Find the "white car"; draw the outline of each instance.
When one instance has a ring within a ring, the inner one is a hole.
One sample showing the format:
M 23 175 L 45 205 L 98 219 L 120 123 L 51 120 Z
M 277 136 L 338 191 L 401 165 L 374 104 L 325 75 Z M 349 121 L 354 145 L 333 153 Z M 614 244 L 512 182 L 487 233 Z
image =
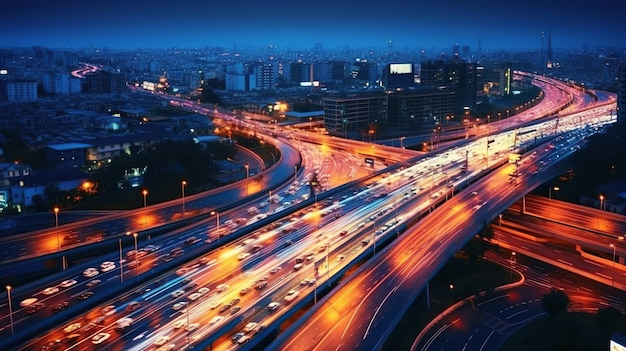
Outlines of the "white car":
M 179 303 L 175 303 L 172 307 L 173 310 L 177 311 L 185 307 L 186 306 L 186 302 L 177 302 Z
M 173 297 L 176 298 L 181 296 L 185 293 L 184 292 L 183 290 L 177 290 L 171 293 L 172 298 Z
M 277 309 L 280 305 L 278 302 L 271 302 L 268 306 L 268 310 L 273 311 Z
M 195 292 L 197 293 L 193 293 L 188 296 L 188 299 L 192 301 L 194 301 L 201 297 L 202 295 L 202 294 Z
M 202 295 L 203 295 L 209 292 L 210 290 L 210 289 L 206 287 L 199 288 L 197 292 Z
M 96 334 L 92 339 L 92 343 L 95 344 L 99 344 L 109 339 L 111 335 L 108 333 L 101 332 L 101 333 Z
M 72 286 L 78 283 L 76 282 L 78 281 L 71 279 L 70 280 L 66 280 L 60 283 L 59 286 L 65 288 L 71 287 Z
M 228 289 L 229 287 L 229 285 L 225 284 L 221 284 L 216 287 L 217 292 L 222 292 Z
M 255 322 L 251 322 L 247 323 L 243 330 L 246 333 L 251 332 L 257 325 L 257 323 Z
M 102 263 L 100 268 L 103 272 L 107 272 L 112 270 L 116 268 L 115 263 L 110 261 L 105 261 L 107 262 Z
M 220 306 L 221 305 L 221 301 L 214 301 L 210 303 L 209 306 L 210 309 L 214 309 Z
M 285 301 L 290 302 L 294 300 L 299 294 L 300 293 L 296 290 L 290 290 L 285 297 L 284 296 Z
M 95 268 L 91 267 L 86 269 L 83 271 L 83 276 L 90 278 L 95 276 L 99 274 L 100 272 Z
M 117 327 L 121 328 L 125 328 L 130 326 L 133 322 L 133 319 L 126 317 L 120 319 L 115 323 L 117 323 Z
M 41 292 L 45 295 L 51 295 L 58 292 L 60 290 L 56 287 L 49 287 L 45 289 Z

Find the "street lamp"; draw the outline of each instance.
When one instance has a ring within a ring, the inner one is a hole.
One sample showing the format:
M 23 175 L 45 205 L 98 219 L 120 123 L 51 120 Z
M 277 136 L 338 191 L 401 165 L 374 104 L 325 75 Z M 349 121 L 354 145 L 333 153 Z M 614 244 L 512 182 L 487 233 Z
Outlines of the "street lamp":
M 599 196 L 600 202 L 600 210 L 603 210 L 603 206 L 604 196 L 602 195 Z
M 182 217 L 184 217 L 185 213 L 185 187 L 187 183 L 184 179 L 181 183 L 182 191 Z
M 119 255 L 120 273 L 120 278 L 122 284 L 123 282 L 123 263 L 122 244 L 122 240 L 120 236 L 119 241 Z
M 244 166 L 246 170 L 246 196 L 250 195 L 249 194 L 249 180 L 248 182 L 249 174 L 249 164 L 245 164 Z
M 217 243 L 217 248 L 219 249 L 220 230 L 220 223 L 219 214 L 217 211 L 213 211 L 209 214 L 214 215 L 216 215 L 216 225 Z
M 11 296 L 11 291 L 12 287 L 8 285 L 6 287 L 7 291 L 8 299 L 9 312 L 11 329 L 11 334 L 13 335 L 14 333 L 13 316 Z
M 147 196 L 148 192 L 145 188 L 142 192 L 143 196 L 144 204 L 144 222 L 146 229 L 147 227 L 147 207 L 146 209 L 147 201 Z
M 561 190 L 559 189 L 561 188 L 554 186 L 556 187 L 550 187 L 549 190 L 549 200 L 553 199 L 552 198 L 551 194 L 552 192 L 552 190 L 557 191 Z
M 138 233 L 134 232 L 133 233 L 129 232 L 126 233 L 127 236 L 131 235 L 134 237 L 135 255 L 134 253 L 135 261 L 135 274 L 137 278 L 138 270 L 138 266 L 139 268 L 138 261 L 138 245 L 137 243 Z
M 60 249 L 59 235 L 58 228 L 58 216 L 59 210 L 58 206 L 55 206 L 54 208 L 55 220 L 56 241 L 57 241 L 57 251 L 61 250 Z

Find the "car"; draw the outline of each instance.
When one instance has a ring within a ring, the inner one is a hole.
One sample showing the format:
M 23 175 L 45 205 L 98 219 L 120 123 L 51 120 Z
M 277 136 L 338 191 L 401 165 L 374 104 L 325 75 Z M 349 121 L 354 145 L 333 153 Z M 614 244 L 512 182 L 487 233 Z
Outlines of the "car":
M 231 305 L 235 305 L 239 303 L 242 300 L 239 298 L 235 298 L 233 299 L 229 302 Z
M 182 275 L 186 274 L 189 270 L 189 268 L 185 267 L 178 269 L 176 272 L 177 275 Z
M 92 343 L 95 344 L 100 344 L 109 339 L 111 336 L 109 333 L 101 332 L 92 337 Z
M 243 260 L 249 257 L 250 255 L 250 253 L 246 252 L 239 254 L 238 257 L 239 260 Z
M 242 345 L 248 342 L 250 337 L 246 335 L 241 336 L 237 341 L 236 340 L 237 344 Z
M 278 272 L 279 270 L 280 272 L 281 267 L 279 266 L 275 267 L 269 272 L 272 274 L 274 274 Z
M 133 323 L 133 319 L 128 317 L 126 317 L 119 319 L 116 323 L 118 328 L 124 328 L 128 327 Z
M 176 298 L 181 296 L 186 292 L 183 290 L 177 290 L 171 293 L 172 298 L 173 297 Z
M 206 287 L 203 287 L 199 289 L 198 288 L 197 292 L 202 295 L 203 295 L 209 292 L 210 290 L 210 289 Z
M 188 299 L 192 301 L 194 301 L 198 299 L 202 296 L 201 294 L 196 292 L 197 293 L 193 293 L 188 296 Z
M 41 310 L 45 308 L 45 304 L 40 302 L 35 302 L 25 307 L 25 312 L 28 314 L 33 314 L 40 310 Z
M 64 301 L 57 304 L 57 305 L 52 308 L 53 312 L 56 313 L 61 311 L 65 309 L 69 304 L 69 302 L 68 301 Z
M 101 268 L 102 272 L 107 272 L 112 270 L 116 268 L 115 263 L 110 261 L 109 261 L 102 263 Z
M 99 274 L 100 272 L 95 268 L 91 267 L 86 269 L 83 271 L 83 276 L 89 278 L 93 277 Z
M 262 281 L 258 283 L 257 283 L 255 287 L 256 290 L 261 290 L 265 288 L 268 284 L 267 281 Z
M 217 315 L 218 316 L 214 316 L 209 322 L 210 327 L 211 326 L 216 324 L 222 321 L 224 318 L 223 316 Z
M 101 311 L 104 315 L 108 315 L 116 313 L 115 312 L 115 306 L 113 305 L 108 305 L 101 309 Z
M 185 307 L 186 306 L 186 302 L 177 302 L 179 303 L 175 303 L 172 307 L 173 310 L 177 311 Z
M 248 322 L 243 329 L 244 334 L 245 333 L 248 333 L 252 331 L 258 324 L 259 323 L 253 322 Z
M 90 288 L 94 287 L 100 283 L 101 283 L 101 280 L 95 279 L 97 280 L 92 280 L 87 283 L 86 286 L 86 287 Z
M 79 300 L 85 300 L 89 298 L 95 294 L 92 292 L 86 292 L 81 294 L 76 298 Z
M 64 332 L 69 334 L 81 328 L 82 324 L 78 322 L 67 325 L 63 330 Z
M 233 315 L 240 311 L 241 310 L 241 306 L 235 306 L 230 310 L 230 314 Z
M 220 306 L 219 312 L 222 313 L 231 308 L 233 306 L 230 304 L 226 304 L 221 307 Z
M 217 292 L 223 292 L 229 288 L 229 285 L 225 284 L 221 284 L 216 287 Z
M 57 287 L 49 287 L 45 289 L 41 292 L 45 295 L 51 295 L 56 293 L 60 291 L 59 290 Z
M 294 300 L 299 294 L 299 293 L 297 290 L 293 289 L 289 291 L 284 298 L 286 300 L 284 301 L 290 302 Z
M 187 324 L 185 320 L 183 319 L 176 321 L 173 325 L 173 326 L 175 329 L 179 329 L 186 326 Z
M 231 336 L 231 341 L 236 343 L 239 339 L 245 335 L 244 333 L 240 332 L 236 333 Z
M 142 305 L 138 302 L 134 301 L 135 302 L 132 302 L 127 306 L 125 310 L 130 312 L 134 311 L 140 307 Z
M 55 350 L 61 347 L 62 347 L 62 340 L 56 339 L 58 340 L 51 341 L 46 344 L 42 345 L 43 346 L 39 349 L 43 351 L 48 351 Z
M 199 323 L 192 323 L 188 325 L 185 329 L 185 330 L 190 332 L 195 330 L 199 327 Z
M 158 348 L 156 351 L 171 351 L 175 349 L 176 348 L 176 344 L 170 343 L 171 344 L 164 345 Z
M 479 194 L 475 191 L 474 191 L 470 194 L 473 196 L 477 196 Z
M 223 303 L 220 301 L 214 301 L 210 303 L 209 306 L 210 309 L 214 309 L 220 306 Z
M 168 342 L 169 340 L 169 336 L 161 335 L 163 336 L 160 336 L 155 340 L 154 345 L 161 346 Z
M 252 290 L 249 288 L 242 288 L 240 291 L 240 295 L 245 295 Z
M 277 309 L 280 305 L 278 302 L 271 302 L 268 306 L 268 310 L 273 311 Z

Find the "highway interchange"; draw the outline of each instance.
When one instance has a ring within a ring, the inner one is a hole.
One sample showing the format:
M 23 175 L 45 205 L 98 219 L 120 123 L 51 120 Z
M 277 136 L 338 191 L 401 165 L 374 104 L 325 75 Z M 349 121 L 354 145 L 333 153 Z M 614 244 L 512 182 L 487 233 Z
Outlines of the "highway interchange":
M 74 315 L 54 330 L 20 348 L 31 349 L 77 334 L 68 349 L 85 350 L 105 346 L 110 350 L 183 348 L 189 345 L 225 349 L 239 347 L 230 339 L 239 331 L 243 333 L 242 348 L 253 346 L 256 339 L 265 340 L 278 332 L 276 322 L 282 323 L 298 309 L 316 301 L 318 289 L 335 285 L 348 268 L 377 254 L 367 265 L 367 274 L 356 274 L 317 304 L 305 326 L 284 336 L 285 348 L 323 349 L 339 347 L 338 340 L 348 349 L 373 349 L 377 343 L 365 339 L 383 340 L 389 328 L 377 328 L 380 324 L 390 326 L 405 304 L 391 301 L 407 301 L 424 287 L 414 281 L 426 282 L 440 263 L 449 257 L 492 216 L 499 213 L 527 188 L 555 174 L 549 164 L 572 153 L 581 138 L 597 131 L 594 127 L 612 122 L 610 105 L 599 111 L 589 111 L 511 130 L 503 125 L 495 130 L 484 128 L 486 135 L 426 156 L 381 150 L 380 146 L 351 146 L 357 162 L 367 155 L 378 153 L 377 159 L 393 156 L 406 160 L 388 168 L 368 170 L 333 161 L 337 157 L 322 140 L 315 149 L 307 139 L 323 137 L 295 131 L 280 132 L 281 137 L 296 144 L 303 161 L 300 171 L 296 168 L 292 181 L 264 196 L 176 230 L 161 239 L 142 240 L 141 266 L 129 267 L 137 256 L 129 257 L 132 247 L 88 263 L 101 272 L 96 276 L 84 277 L 86 266 L 71 267 L 63 279 L 14 296 L 16 302 L 35 297 L 46 303 L 46 309 L 28 315 L 25 307 L 15 309 L 13 327 L 25 328 L 25 324 L 52 318 L 51 307 L 73 299 L 67 311 Z M 72 309 L 75 300 L 87 291 L 96 292 L 84 302 L 95 300 L 112 286 L 132 286 L 126 294 L 94 304 L 88 310 Z M 326 189 L 334 189 L 333 195 L 318 196 L 308 185 L 314 170 L 326 175 Z M 526 154 L 520 164 L 507 164 L 511 149 Z M 10 341 L 7 313 L 2 313 L 3 335 Z M 145 212 L 137 210 L 131 220 L 140 223 L 145 219 Z M 120 224 L 109 232 L 132 232 L 127 224 Z M 337 172 L 354 180 L 343 185 L 333 172 Z M 250 191 L 249 184 L 238 184 L 235 191 Z M 381 296 L 392 305 L 388 310 L 381 309 Z M 102 265 L 105 261 L 113 263 L 114 269 L 105 272 Z M 565 135 L 558 147 L 554 147 L 554 137 Z M 90 289 L 84 285 L 96 279 L 101 282 Z M 181 265 L 182 256 L 189 254 L 195 257 Z M 272 216 L 280 207 L 294 210 Z M 47 295 L 43 293 L 47 287 L 60 290 Z M 155 276 L 161 266 L 173 267 Z M 155 214 L 149 226 L 160 222 Z M 389 246 L 384 245 L 398 237 L 402 239 Z M 275 310 L 268 308 L 273 301 L 279 304 Z M 146 282 L 135 287 L 132 280 Z M 315 329 L 327 331 L 321 337 Z M 431 270 L 417 268 L 431 265 Z M 377 288 L 364 290 L 363 285 Z M 418 234 L 420 239 L 407 239 Z M 216 207 L 204 204 L 197 207 Z

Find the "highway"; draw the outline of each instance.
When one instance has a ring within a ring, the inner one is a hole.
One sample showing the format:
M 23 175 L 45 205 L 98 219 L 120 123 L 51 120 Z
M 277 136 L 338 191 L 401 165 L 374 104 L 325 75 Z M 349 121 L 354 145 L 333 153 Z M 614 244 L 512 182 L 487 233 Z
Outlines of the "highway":
M 575 138 L 570 135 L 562 145 L 547 144 L 536 150 L 532 162 L 523 162 L 517 169 L 510 165 L 492 173 L 463 192 L 474 191 L 484 197 L 474 208 L 468 208 L 468 201 L 459 200 L 458 196 L 447 202 L 430 215 L 419 222 L 382 256 L 378 257 L 363 270 L 353 276 L 350 281 L 337 290 L 307 317 L 307 323 L 282 334 L 280 339 L 269 347 L 277 349 L 300 349 L 313 350 L 333 349 L 368 350 L 377 349 L 406 306 L 405 301 L 410 301 L 417 295 L 440 266 L 472 235 L 479 231 L 481 222 L 486 223 L 495 216 L 507 201 L 511 203 L 525 193 L 529 187 L 539 185 L 536 170 L 546 171 L 544 167 L 556 158 L 565 157 L 578 142 L 581 135 Z M 515 172 L 522 173 L 512 180 L 509 175 Z M 575 116 L 571 123 L 577 123 Z M 551 150 L 561 150 L 554 154 Z
M 326 199 L 324 209 L 315 204 L 299 210 L 307 213 L 290 217 L 289 223 L 271 224 L 260 229 L 264 233 L 252 233 L 241 240 L 253 240 L 248 243 L 232 243 L 218 251 L 209 253 L 205 259 L 210 265 L 196 261 L 188 262 L 184 273 L 171 272 L 159 278 L 159 286 L 145 285 L 133 291 L 139 292 L 114 301 L 116 306 L 127 306 L 134 302 L 141 303 L 137 309 L 117 308 L 98 330 L 116 329 L 121 318 L 133 318 L 132 327 L 121 334 L 112 334 L 105 342 L 113 349 L 144 349 L 166 335 L 166 345 L 209 342 L 217 348 L 233 347 L 229 335 L 249 322 L 250 318 L 269 327 L 286 309 L 280 307 L 273 312 L 266 310 L 269 302 L 283 301 L 288 291 L 295 289 L 299 292 L 291 302 L 294 306 L 315 294 L 317 285 L 332 277 L 334 271 L 341 272 L 354 259 L 375 253 L 377 241 L 386 242 L 400 233 L 389 229 L 406 226 L 409 218 L 417 218 L 431 212 L 422 220 L 431 224 L 438 222 L 440 231 L 456 232 L 459 222 L 447 217 L 457 213 L 477 213 L 485 219 L 494 207 L 484 194 L 498 195 L 505 199 L 524 182 L 533 183 L 534 175 L 552 172 L 547 165 L 556 157 L 565 157 L 575 150 L 573 146 L 581 136 L 571 131 L 581 128 L 582 117 L 568 119 L 550 120 L 537 125 L 506 131 L 469 142 L 468 147 L 448 149 L 440 154 L 423 157 L 369 180 L 367 184 L 355 184 L 337 194 L 337 199 Z M 264 276 L 268 276 L 264 292 L 254 296 L 247 294 L 229 308 L 242 307 L 218 322 L 210 323 L 217 314 L 198 314 L 197 310 L 205 310 L 217 298 L 223 305 L 236 299 L 244 283 L 249 288 Z M 568 132 L 569 138 L 562 147 L 539 149 L 540 153 L 532 163 L 506 164 L 510 150 L 529 150 L 541 141 Z M 230 286 L 216 298 L 214 294 L 198 303 L 198 307 L 182 307 L 166 314 L 176 303 L 184 302 L 201 287 L 209 287 L 213 292 L 222 283 Z M 170 238 L 170 245 L 156 250 L 161 257 L 192 236 L 200 240 L 191 244 L 203 245 L 208 228 L 197 225 L 198 235 L 186 229 Z M 179 311 L 200 325 L 192 331 L 195 339 L 172 329 Z M 443 242 L 431 233 L 429 244 L 437 244 L 435 250 L 423 252 L 422 260 L 434 260 L 446 250 L 444 244 L 458 246 L 461 239 Z M 465 190 L 458 196 L 451 197 L 479 175 L 498 180 L 487 187 L 484 180 L 474 185 L 481 195 L 474 195 Z M 598 116 L 584 116 L 590 125 L 584 128 L 585 134 L 594 132 L 592 125 L 610 123 L 605 113 Z M 85 325 L 106 306 L 101 305 L 74 319 Z M 296 259 L 309 257 L 312 252 L 317 253 L 308 265 L 295 269 Z M 90 337 L 77 340 L 76 349 L 90 349 Z M 262 242 L 259 252 L 251 253 L 249 246 L 258 240 Z M 245 217 L 238 208 L 226 221 Z M 436 214 L 443 207 L 454 209 L 444 215 Z M 466 229 L 470 231 L 481 224 L 474 220 Z M 311 281 L 312 276 L 318 276 L 314 283 L 302 285 L 303 280 Z M 174 298 L 170 295 L 181 288 L 185 292 Z M 155 263 L 153 256 L 141 269 Z M 218 236 L 208 236 L 212 243 L 216 243 Z M 48 339 L 34 341 L 40 345 Z M 113 256 L 109 258 L 113 262 L 120 259 Z M 509 176 L 520 171 L 522 176 Z M 240 254 L 251 254 L 242 259 Z M 272 269 L 282 267 L 272 274 Z M 493 168 L 505 164 L 504 168 Z M 117 280 L 114 276 L 106 280 Z

